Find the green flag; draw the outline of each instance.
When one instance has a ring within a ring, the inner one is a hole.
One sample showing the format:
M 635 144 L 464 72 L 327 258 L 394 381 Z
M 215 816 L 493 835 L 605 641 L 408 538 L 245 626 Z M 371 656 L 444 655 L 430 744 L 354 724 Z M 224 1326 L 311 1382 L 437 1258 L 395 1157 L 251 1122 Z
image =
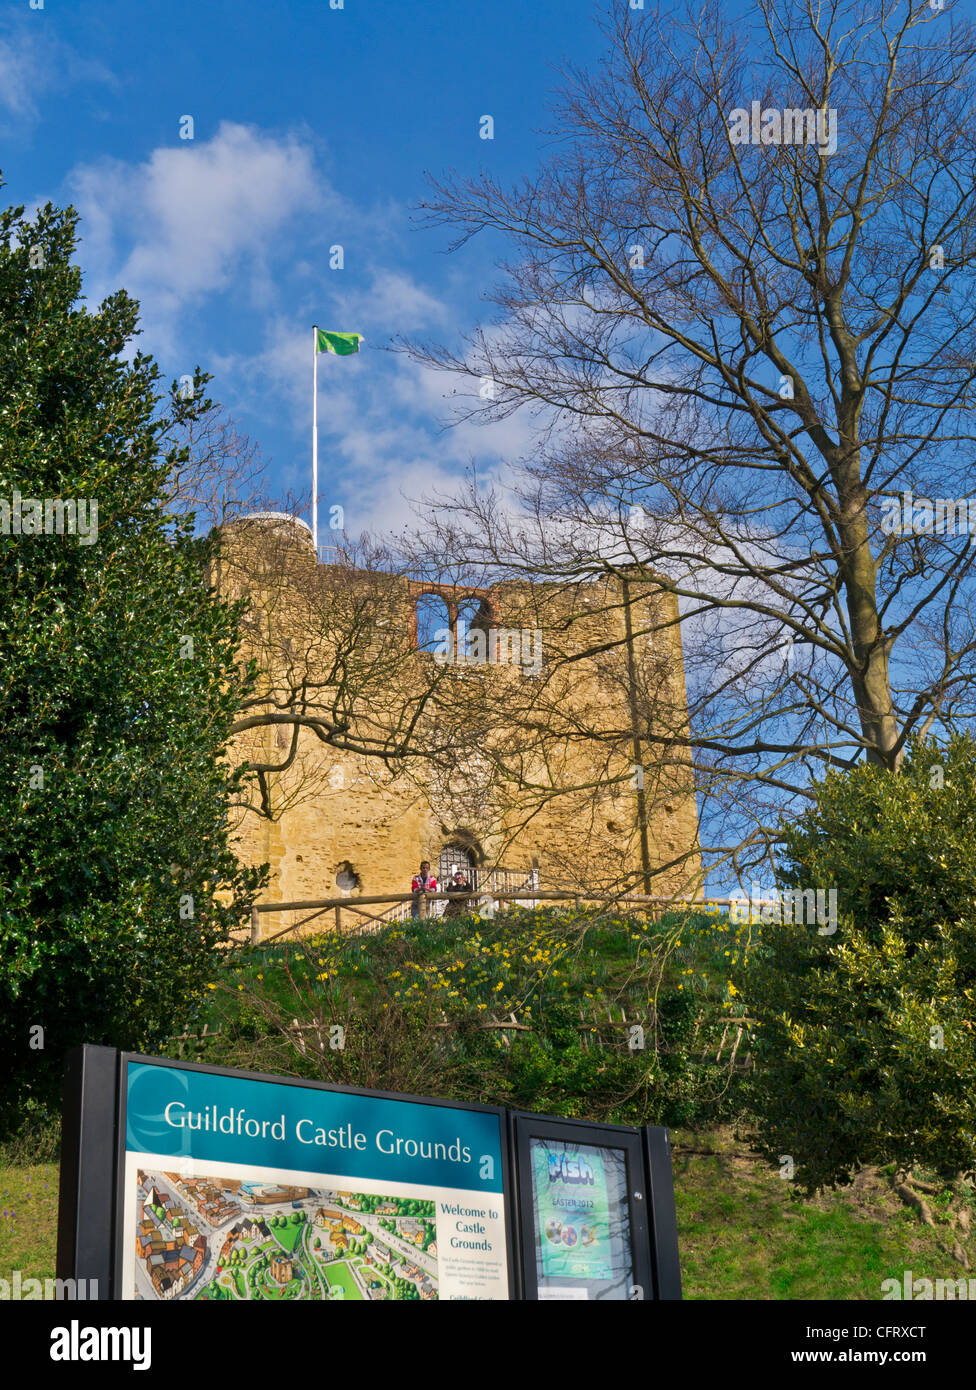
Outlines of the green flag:
M 322 352 L 329 352 L 339 355 L 350 355 L 359 351 L 359 344 L 365 335 L 357 333 L 346 333 L 330 332 L 319 329 L 318 334 L 317 351 Z

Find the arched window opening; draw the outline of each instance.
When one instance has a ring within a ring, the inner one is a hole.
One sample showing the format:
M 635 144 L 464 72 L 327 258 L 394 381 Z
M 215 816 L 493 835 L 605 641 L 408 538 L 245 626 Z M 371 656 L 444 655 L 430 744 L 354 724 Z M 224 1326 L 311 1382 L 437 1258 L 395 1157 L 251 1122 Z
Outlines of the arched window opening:
M 492 658 L 489 649 L 489 633 L 493 620 L 489 604 L 485 599 L 474 596 L 463 600 L 459 605 L 456 631 L 458 659 L 473 664 L 485 664 Z
M 459 868 L 470 876 L 470 872 L 475 866 L 475 859 L 471 850 L 461 844 L 449 844 L 442 849 L 439 856 L 438 871 L 438 881 L 442 884 L 447 884 Z
M 453 660 L 454 648 L 454 625 L 448 605 L 439 595 L 429 593 L 418 596 L 415 607 L 417 643 L 417 650 L 443 656 L 447 660 Z

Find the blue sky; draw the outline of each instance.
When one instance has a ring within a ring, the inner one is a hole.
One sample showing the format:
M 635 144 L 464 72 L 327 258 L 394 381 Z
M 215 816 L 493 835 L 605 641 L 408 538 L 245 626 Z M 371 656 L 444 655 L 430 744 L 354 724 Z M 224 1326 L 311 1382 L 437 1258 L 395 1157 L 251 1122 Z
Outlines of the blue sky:
M 274 492 L 310 487 L 311 325 L 365 333 L 364 351 L 355 359 L 320 358 L 320 518 L 334 502 L 345 507 L 346 530 L 398 528 L 411 518 L 404 498 L 447 488 L 471 460 L 488 474 L 532 449 L 531 423 L 519 417 L 487 428 L 469 424 L 444 432 L 451 382 L 381 349 L 398 333 L 450 340 L 490 311 L 480 298 L 492 280 L 499 247 L 479 242 L 446 257 L 447 232 L 419 229 L 410 207 L 425 194 L 424 172 L 492 170 L 506 181 L 532 172 L 542 147 L 548 100 L 563 61 L 593 64 L 602 49 L 593 0 L 348 0 L 337 10 L 326 0 L 137 0 L 98 0 L 98 4 L 20 0 L 0 13 L 0 146 L 6 203 L 74 202 L 82 216 L 79 257 L 90 303 L 122 286 L 142 302 L 142 349 L 153 353 L 168 379 L 200 367 L 213 373 L 212 393 L 264 451 Z M 329 247 L 343 245 L 344 269 L 329 269 Z M 479 139 L 480 117 L 494 117 L 494 140 Z M 179 138 L 184 116 L 193 118 L 193 140 Z

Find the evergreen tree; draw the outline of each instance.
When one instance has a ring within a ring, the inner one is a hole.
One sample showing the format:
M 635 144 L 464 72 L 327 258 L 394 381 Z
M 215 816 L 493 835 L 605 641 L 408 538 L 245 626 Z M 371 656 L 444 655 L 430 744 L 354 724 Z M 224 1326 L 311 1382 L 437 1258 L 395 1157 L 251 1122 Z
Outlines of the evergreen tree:
M 848 1183 L 862 1165 L 925 1166 L 947 1182 L 976 1168 L 976 914 L 976 739 L 959 733 L 940 746 L 933 741 L 912 740 L 896 775 L 866 762 L 849 771 L 831 771 L 813 787 L 814 804 L 783 830 L 781 883 L 794 891 L 837 888 L 837 929 L 789 921 L 753 926 L 753 945 L 739 981 L 746 1006 L 757 1021 L 755 1101 L 761 1146 L 773 1163 L 791 1155 L 798 1184 L 806 1190 Z
M 217 601 L 209 585 L 211 542 L 193 537 L 192 518 L 175 519 L 162 508 L 166 477 L 182 455 L 166 446 L 174 431 L 211 405 L 198 369 L 192 393 L 161 389 L 159 369 L 147 354 L 122 355 L 137 332 L 137 304 L 122 290 L 91 311 L 80 302 L 81 273 L 74 263 L 77 214 L 47 205 L 30 221 L 19 206 L 0 212 L 0 716 L 0 1014 L 5 1064 L 0 1082 L 0 1123 L 36 1105 L 57 1103 L 65 1048 L 85 1041 L 151 1051 L 192 1016 L 218 961 L 218 945 L 246 915 L 262 874 L 241 868 L 228 846 L 228 805 L 240 778 L 225 758 L 229 724 L 254 675 L 237 661 L 239 609 Z M 79 504 L 74 526 L 69 505 L 60 535 L 55 500 Z

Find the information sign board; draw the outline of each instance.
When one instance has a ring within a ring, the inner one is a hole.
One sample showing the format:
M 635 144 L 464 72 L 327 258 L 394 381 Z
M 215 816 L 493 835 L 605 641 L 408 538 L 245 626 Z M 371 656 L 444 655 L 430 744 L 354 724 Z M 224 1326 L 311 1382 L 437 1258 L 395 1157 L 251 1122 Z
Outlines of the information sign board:
M 504 1183 L 504 1112 L 318 1086 L 125 1057 L 122 1078 L 125 1142 L 121 1189 L 121 1297 L 146 1299 L 283 1300 L 509 1299 L 510 1295 Z
M 668 1131 L 566 1121 L 485 1106 L 297 1080 L 86 1046 L 69 1053 L 65 1085 L 57 1277 L 84 1283 L 90 1297 L 157 1302 L 266 1302 L 681 1298 Z

